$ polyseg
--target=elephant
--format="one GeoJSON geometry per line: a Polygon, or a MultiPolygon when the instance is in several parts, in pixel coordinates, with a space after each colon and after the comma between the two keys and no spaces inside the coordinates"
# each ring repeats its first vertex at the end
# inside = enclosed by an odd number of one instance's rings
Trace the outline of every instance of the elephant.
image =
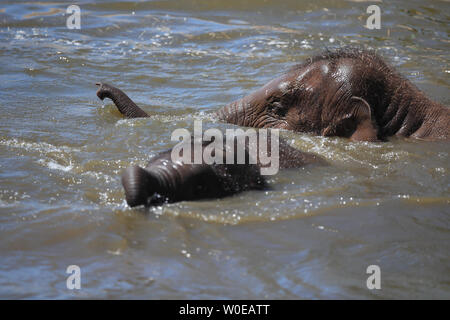
{"type": "MultiPolygon", "coordinates": [[[[252,155],[249,149],[249,142],[246,140],[245,151],[245,162],[241,164],[237,161],[237,154],[238,140],[235,136],[233,143],[233,153],[234,161],[227,163],[225,158],[230,150],[224,148],[222,163],[207,164],[203,159],[200,164],[172,161],[172,150],[164,151],[150,159],[146,167],[133,166],[126,169],[122,175],[122,184],[124,188],[127,204],[131,207],[142,205],[151,206],[182,201],[220,198],[233,195],[248,190],[267,190],[271,189],[265,177],[260,170],[262,165],[257,159],[254,164],[250,159],[252,155]]],[[[318,156],[295,149],[281,139],[279,146],[280,153],[279,157],[280,161],[279,167],[283,169],[290,168],[297,168],[312,164],[327,164],[324,160],[318,156]]],[[[203,151],[212,144],[211,140],[202,143],[203,151]]],[[[271,140],[268,139],[268,149],[270,149],[271,140]]]]}
{"type": "MultiPolygon", "coordinates": [[[[225,122],[241,126],[260,128],[279,128],[318,135],[346,137],[356,141],[382,141],[391,136],[409,137],[425,140],[450,140],[450,109],[429,99],[415,86],[373,51],[346,47],[316,55],[305,62],[295,66],[282,75],[250,94],[225,106],[215,113],[216,117],[225,122]]],[[[144,117],[149,116],[127,97],[119,94],[118,89],[106,87],[99,91],[99,98],[111,97],[122,113],[127,117],[144,117]]]]}
{"type": "MultiPolygon", "coordinates": [[[[348,138],[354,141],[384,141],[391,136],[409,137],[425,140],[448,140],[450,136],[450,109],[427,98],[421,91],[373,52],[356,48],[342,48],[315,56],[303,63],[295,66],[282,75],[250,94],[218,110],[215,115],[219,120],[240,126],[260,128],[283,129],[325,136],[335,136],[348,138]]],[[[270,188],[265,178],[259,171],[264,165],[257,158],[256,163],[249,161],[251,157],[249,144],[245,143],[246,162],[242,164],[204,163],[191,164],[171,161],[171,149],[151,158],[146,168],[135,166],[126,169],[121,178],[127,203],[132,207],[140,205],[156,205],[162,203],[223,197],[247,190],[258,190],[270,188]]],[[[123,91],[105,83],[98,83],[97,95],[101,100],[109,97],[126,118],[149,117],[147,113],[136,105],[123,91]]],[[[297,150],[281,139],[279,146],[279,168],[297,168],[312,164],[327,165],[326,161],[319,156],[297,150]]],[[[203,151],[212,142],[202,142],[203,151]]],[[[233,138],[234,144],[231,149],[237,149],[237,139],[233,138]]],[[[230,152],[230,148],[222,150],[223,156],[230,152]]],[[[268,139],[266,150],[274,143],[268,139]]]]}
{"type": "Polygon", "coordinates": [[[372,51],[347,47],[331,51],[327,51],[295,66],[285,73],[248,95],[220,109],[216,115],[220,120],[237,125],[260,128],[279,128],[318,135],[346,137],[356,141],[383,141],[391,136],[410,137],[425,140],[450,140],[450,109],[429,99],[420,90],[372,51]]]}
{"type": "MultiPolygon", "coordinates": [[[[190,155],[191,161],[173,161],[173,149],[162,152],[150,159],[146,167],[133,166],[128,168],[123,172],[121,180],[125,193],[126,202],[130,207],[143,206],[153,206],[182,201],[221,198],[249,190],[266,190],[270,189],[265,176],[261,174],[261,168],[266,167],[270,164],[262,161],[260,155],[261,147],[268,152],[268,156],[272,156],[272,144],[275,143],[271,135],[266,135],[267,140],[263,140],[258,131],[253,145],[245,134],[236,134],[231,140],[231,146],[226,144],[227,137],[223,137],[221,154],[223,160],[212,163],[206,163],[203,156],[200,163],[194,163],[193,154],[190,155]],[[243,162],[238,161],[238,149],[241,144],[243,147],[244,153],[243,162]],[[232,160],[228,162],[227,157],[231,154],[232,160]]],[[[327,165],[326,161],[319,156],[295,149],[282,139],[277,139],[276,160],[280,169],[298,168],[313,164],[322,165],[327,165]]],[[[128,118],[148,117],[147,113],[141,109],[121,90],[105,83],[96,83],[99,87],[97,95],[100,99],[109,98],[114,102],[120,112],[128,118]]],[[[202,153],[216,141],[200,141],[202,153]]],[[[180,150],[194,149],[195,139],[192,139],[184,144],[191,144],[190,148],[185,148],[181,145],[180,150]]]]}

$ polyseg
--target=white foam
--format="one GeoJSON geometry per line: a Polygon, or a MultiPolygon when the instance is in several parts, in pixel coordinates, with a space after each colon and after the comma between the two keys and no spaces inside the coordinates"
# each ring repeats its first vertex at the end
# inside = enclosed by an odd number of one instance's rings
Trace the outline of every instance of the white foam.
{"type": "Polygon", "coordinates": [[[81,151],[78,149],[65,146],[60,146],[58,147],[51,144],[44,142],[35,143],[37,142],[31,142],[21,141],[15,138],[13,139],[0,139],[0,145],[2,145],[15,148],[24,149],[27,151],[37,151],[43,153],[55,152],[58,153],[66,152],[68,153],[76,151],[81,151]]]}
{"type": "Polygon", "coordinates": [[[66,172],[70,171],[73,169],[73,165],[71,164],[70,164],[67,166],[61,165],[55,162],[51,161],[46,161],[42,159],[38,160],[38,163],[47,167],[52,170],[58,170],[66,172]]]}

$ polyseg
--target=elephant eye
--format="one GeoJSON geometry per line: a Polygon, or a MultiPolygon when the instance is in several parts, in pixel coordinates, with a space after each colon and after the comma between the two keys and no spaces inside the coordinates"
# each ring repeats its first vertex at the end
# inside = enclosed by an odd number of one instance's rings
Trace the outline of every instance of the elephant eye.
{"type": "Polygon", "coordinates": [[[287,112],[287,108],[284,107],[281,102],[277,101],[271,103],[269,108],[272,113],[280,117],[284,117],[285,116],[287,112]]]}

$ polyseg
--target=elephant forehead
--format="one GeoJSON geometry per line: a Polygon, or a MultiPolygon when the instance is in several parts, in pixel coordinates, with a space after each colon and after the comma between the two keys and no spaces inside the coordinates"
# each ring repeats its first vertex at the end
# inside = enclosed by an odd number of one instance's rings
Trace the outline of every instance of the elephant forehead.
{"type": "Polygon", "coordinates": [[[331,68],[328,61],[321,61],[304,67],[297,71],[293,77],[292,81],[294,85],[293,88],[297,90],[303,89],[309,91],[314,89],[320,87],[324,80],[329,76],[331,68]]]}
{"type": "Polygon", "coordinates": [[[298,74],[295,80],[301,83],[301,82],[306,80],[307,79],[311,76],[313,71],[317,71],[317,66],[315,65],[310,65],[306,67],[305,67],[298,71],[298,74]]]}
{"type": "Polygon", "coordinates": [[[271,81],[265,85],[262,89],[265,98],[271,97],[275,94],[282,94],[288,91],[291,81],[287,75],[283,75],[283,76],[277,78],[271,81]]]}
{"type": "Polygon", "coordinates": [[[278,85],[278,89],[283,93],[287,92],[289,88],[291,82],[289,81],[281,81],[278,85]]]}
{"type": "Polygon", "coordinates": [[[332,75],[332,76],[336,81],[341,82],[347,81],[350,79],[353,68],[353,65],[351,61],[344,59],[336,66],[335,70],[333,70],[332,75]]]}

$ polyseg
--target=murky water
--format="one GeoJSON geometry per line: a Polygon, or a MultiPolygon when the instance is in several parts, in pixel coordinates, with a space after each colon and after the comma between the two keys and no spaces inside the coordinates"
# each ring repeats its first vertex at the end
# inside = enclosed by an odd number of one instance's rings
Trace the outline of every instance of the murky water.
{"type": "Polygon", "coordinates": [[[352,44],[375,49],[433,99],[450,106],[450,2],[441,1],[400,1],[378,2],[382,12],[381,30],[365,29],[367,1],[335,1],[179,0],[126,2],[102,1],[77,1],[81,9],[81,30],[67,30],[65,10],[71,2],[1,1],[0,14],[0,298],[150,298],[154,299],[243,298],[450,298],[450,215],[449,143],[393,139],[385,143],[353,143],[345,139],[316,137],[304,134],[282,133],[298,148],[324,156],[332,165],[285,171],[270,179],[274,190],[248,192],[226,199],[172,204],[152,209],[128,209],[125,203],[119,177],[122,170],[132,164],[144,165],[150,156],[173,145],[169,139],[174,128],[192,128],[194,119],[203,119],[205,125],[226,128],[209,116],[216,109],[252,91],[294,64],[326,48],[352,44]],[[109,100],[103,105],[95,95],[97,81],[105,81],[123,89],[152,116],[147,119],[123,120],[109,100]],[[82,271],[81,290],[70,291],[66,287],[66,267],[77,264],[82,271]],[[380,266],[382,290],[367,290],[367,266],[380,266]]]}

